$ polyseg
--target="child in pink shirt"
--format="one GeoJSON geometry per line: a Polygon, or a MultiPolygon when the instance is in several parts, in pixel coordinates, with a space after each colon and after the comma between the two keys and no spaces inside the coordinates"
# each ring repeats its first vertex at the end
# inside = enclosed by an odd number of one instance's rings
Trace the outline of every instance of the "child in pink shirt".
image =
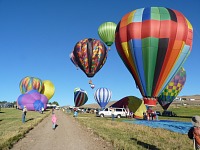
{"type": "Polygon", "coordinates": [[[54,131],[56,127],[56,125],[57,119],[55,114],[53,112],[52,117],[52,127],[54,131]]]}

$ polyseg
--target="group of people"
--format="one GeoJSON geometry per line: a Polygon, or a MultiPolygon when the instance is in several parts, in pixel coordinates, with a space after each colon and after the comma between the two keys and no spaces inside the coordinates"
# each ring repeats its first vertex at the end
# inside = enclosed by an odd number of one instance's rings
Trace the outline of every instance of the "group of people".
{"type": "MultiPolygon", "coordinates": [[[[54,111],[54,107],[52,110],[52,115],[51,119],[52,123],[52,129],[55,130],[57,125],[57,118],[54,111]]],[[[27,111],[28,111],[26,106],[24,106],[22,110],[22,123],[25,123],[26,121],[26,117],[27,111]]],[[[42,114],[43,112],[45,110],[42,110],[42,114]]]]}
{"type": "Polygon", "coordinates": [[[143,112],[143,119],[146,120],[158,120],[158,116],[155,110],[154,112],[152,109],[147,109],[147,111],[145,112],[143,112]]]}

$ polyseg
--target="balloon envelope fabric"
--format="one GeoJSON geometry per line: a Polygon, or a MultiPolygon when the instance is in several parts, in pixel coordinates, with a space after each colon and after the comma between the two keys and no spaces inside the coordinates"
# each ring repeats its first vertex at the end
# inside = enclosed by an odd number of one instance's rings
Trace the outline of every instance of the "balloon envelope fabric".
{"type": "Polygon", "coordinates": [[[112,93],[108,88],[99,88],[95,91],[94,96],[94,97],[97,102],[101,108],[105,108],[109,101],[110,101],[112,93]]]}
{"type": "Polygon", "coordinates": [[[167,110],[170,105],[173,101],[178,95],[182,89],[186,81],[186,72],[184,68],[182,66],[179,71],[177,73],[169,83],[158,98],[158,101],[161,106],[164,110],[167,110]]]}
{"type": "Polygon", "coordinates": [[[43,88],[41,92],[40,93],[46,96],[48,99],[49,100],[52,98],[55,92],[55,88],[53,83],[49,80],[43,80],[43,88]]]}
{"type": "Polygon", "coordinates": [[[118,53],[127,68],[132,75],[143,97],[158,97],[176,73],[180,68],[190,54],[192,48],[193,32],[192,26],[185,16],[176,10],[171,9],[163,7],[148,7],[146,8],[137,9],[124,15],[121,20],[118,24],[116,31],[115,38],[115,42],[118,53]]]}
{"type": "Polygon", "coordinates": [[[88,98],[86,91],[80,88],[75,88],[74,91],[74,101],[75,107],[79,107],[83,105],[87,102],[88,98]]]}
{"type": "Polygon", "coordinates": [[[113,22],[106,22],[102,24],[101,24],[98,29],[98,34],[101,39],[106,45],[110,47],[113,43],[115,39],[115,31],[117,26],[118,25],[113,22]]]}
{"type": "Polygon", "coordinates": [[[34,77],[26,76],[28,77],[26,77],[21,80],[19,85],[21,93],[23,94],[31,90],[37,90],[38,92],[42,92],[41,91],[43,88],[43,84],[41,79],[34,77]]]}
{"type": "Polygon", "coordinates": [[[29,91],[24,94],[22,94],[18,97],[17,102],[18,105],[20,109],[23,109],[25,105],[27,108],[27,110],[32,111],[40,111],[42,108],[43,106],[44,110],[46,110],[48,101],[47,97],[42,94],[41,94],[36,90],[33,90],[29,91]]]}
{"type": "Polygon", "coordinates": [[[110,106],[114,107],[125,108],[128,106],[129,110],[133,112],[134,113],[134,117],[137,118],[143,118],[143,112],[146,112],[147,111],[146,106],[145,106],[143,101],[140,99],[134,96],[129,96],[125,97],[118,101],[112,105],[110,106]]]}
{"type": "Polygon", "coordinates": [[[73,52],[75,59],[76,62],[79,67],[87,76],[88,77],[92,77],[102,68],[105,63],[107,59],[107,53],[108,51],[104,43],[99,40],[90,38],[86,38],[86,39],[81,40],[78,42],[76,44],[74,48],[73,52]]]}

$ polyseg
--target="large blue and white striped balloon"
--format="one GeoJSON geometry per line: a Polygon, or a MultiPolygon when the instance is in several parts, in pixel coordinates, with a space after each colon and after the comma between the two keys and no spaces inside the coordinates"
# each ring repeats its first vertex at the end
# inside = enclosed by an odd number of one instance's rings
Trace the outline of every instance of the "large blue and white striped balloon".
{"type": "Polygon", "coordinates": [[[105,108],[109,101],[110,101],[112,93],[109,89],[105,88],[99,88],[95,91],[94,96],[94,97],[97,102],[101,108],[105,108]]]}

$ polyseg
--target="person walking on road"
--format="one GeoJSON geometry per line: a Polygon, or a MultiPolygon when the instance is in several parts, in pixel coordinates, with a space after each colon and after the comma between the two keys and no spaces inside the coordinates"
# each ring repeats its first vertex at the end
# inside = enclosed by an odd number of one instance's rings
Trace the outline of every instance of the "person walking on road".
{"type": "Polygon", "coordinates": [[[27,110],[26,106],[25,105],[22,111],[22,122],[25,123],[25,121],[27,110]]]}
{"type": "Polygon", "coordinates": [[[54,112],[52,115],[52,127],[54,131],[56,127],[57,118],[54,112]]]}

